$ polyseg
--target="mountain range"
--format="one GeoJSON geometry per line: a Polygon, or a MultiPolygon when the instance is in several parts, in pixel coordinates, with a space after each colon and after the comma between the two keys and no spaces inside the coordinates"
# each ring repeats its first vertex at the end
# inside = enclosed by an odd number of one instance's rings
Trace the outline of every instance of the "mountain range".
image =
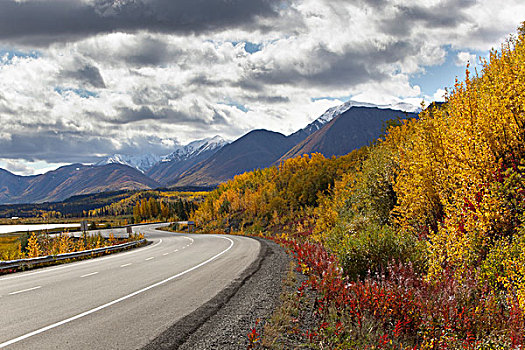
{"type": "Polygon", "coordinates": [[[180,147],[172,153],[162,158],[162,160],[149,168],[146,172],[146,175],[168,187],[177,183],[180,179],[182,174],[186,171],[202,161],[206,160],[212,156],[223,147],[229,143],[219,136],[214,137],[192,142],[185,146],[180,147]]]}
{"type": "Polygon", "coordinates": [[[118,190],[145,189],[157,188],[161,185],[134,168],[123,164],[113,163],[99,166],[77,164],[67,165],[41,175],[31,176],[18,176],[4,170],[0,170],[0,204],[49,202],[60,201],[75,195],[118,190]]]}
{"type": "Polygon", "coordinates": [[[380,136],[387,120],[399,118],[416,118],[419,108],[406,104],[382,106],[349,101],[341,105],[330,109],[305,127],[288,136],[275,132],[263,129],[251,131],[230,144],[219,136],[195,141],[183,146],[179,146],[171,153],[162,157],[150,154],[140,155],[128,155],[116,154],[108,157],[93,165],[76,164],[65,166],[41,175],[29,176],[18,176],[0,168],[0,204],[31,203],[62,200],[75,195],[125,189],[149,189],[161,187],[200,186],[215,186],[241,173],[277,164],[286,159],[305,154],[318,152],[327,157],[342,155],[370,143],[380,136]]]}

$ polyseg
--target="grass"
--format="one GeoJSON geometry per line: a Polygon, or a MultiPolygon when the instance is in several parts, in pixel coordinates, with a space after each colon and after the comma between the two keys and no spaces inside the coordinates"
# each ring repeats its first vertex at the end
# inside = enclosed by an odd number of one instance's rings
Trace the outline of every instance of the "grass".
{"type": "Polygon", "coordinates": [[[0,252],[2,251],[9,250],[15,248],[17,248],[19,241],[19,236],[17,235],[1,235],[0,238],[0,252]]]}
{"type": "Polygon", "coordinates": [[[0,260],[10,260],[15,257],[18,252],[18,247],[20,243],[20,235],[12,234],[7,235],[0,235],[0,260]]]}
{"type": "MultiPolygon", "coordinates": [[[[261,333],[260,341],[255,348],[260,349],[292,349],[309,348],[309,344],[304,342],[303,336],[313,321],[311,317],[311,307],[313,303],[311,297],[302,292],[298,292],[297,288],[300,281],[298,281],[297,264],[295,260],[292,260],[286,277],[283,281],[283,287],[280,296],[280,304],[274,311],[271,317],[265,322],[264,327],[261,333]]],[[[300,287],[299,290],[304,290],[300,287]]]]}

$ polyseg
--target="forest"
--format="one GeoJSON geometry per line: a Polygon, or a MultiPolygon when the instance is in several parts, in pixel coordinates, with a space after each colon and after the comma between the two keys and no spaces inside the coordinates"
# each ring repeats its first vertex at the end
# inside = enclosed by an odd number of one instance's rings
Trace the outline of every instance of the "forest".
{"type": "MultiPolygon", "coordinates": [[[[456,82],[448,93],[444,104],[432,104],[421,112],[418,119],[391,122],[383,137],[373,144],[338,158],[326,159],[321,154],[306,155],[285,161],[278,166],[239,175],[210,193],[193,216],[204,232],[232,232],[268,237],[285,246],[296,257],[300,270],[309,277],[294,295],[296,305],[300,305],[306,288],[315,292],[315,327],[302,333],[291,323],[279,343],[286,344],[286,333],[299,337],[312,348],[364,349],[518,349],[525,343],[525,22],[517,36],[510,37],[482,63],[482,71],[471,71],[467,65],[466,78],[456,82]]],[[[255,349],[260,341],[254,334],[264,334],[264,329],[254,329],[251,338],[255,349]]]]}

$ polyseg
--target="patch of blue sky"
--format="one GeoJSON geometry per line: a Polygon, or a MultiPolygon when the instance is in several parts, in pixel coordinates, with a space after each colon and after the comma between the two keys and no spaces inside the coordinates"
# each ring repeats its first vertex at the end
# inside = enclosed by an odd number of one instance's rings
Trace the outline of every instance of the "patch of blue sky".
{"type": "MultiPolygon", "coordinates": [[[[418,85],[421,89],[423,95],[429,96],[433,96],[438,89],[453,88],[456,77],[461,81],[465,80],[466,63],[457,64],[457,56],[461,50],[453,50],[449,47],[446,47],[447,55],[444,63],[440,65],[425,67],[425,71],[411,76],[409,80],[412,86],[418,85]]],[[[473,72],[476,67],[479,73],[481,69],[479,57],[487,58],[489,52],[477,51],[471,51],[469,52],[477,57],[475,62],[470,62],[470,71],[473,72]]]]}
{"type": "Polygon", "coordinates": [[[256,52],[261,51],[262,47],[262,44],[260,44],[249,42],[245,42],[245,46],[244,47],[245,51],[251,54],[255,53],[256,52]]]}
{"type": "Polygon", "coordinates": [[[73,93],[81,97],[81,98],[85,98],[98,97],[98,94],[94,92],[84,89],[71,88],[55,87],[54,90],[56,92],[63,96],[69,94],[69,93],[73,93]]]}
{"type": "Polygon", "coordinates": [[[351,99],[352,95],[348,95],[346,96],[337,96],[335,97],[331,96],[327,96],[313,97],[310,99],[312,103],[313,102],[321,100],[328,100],[332,101],[337,100],[344,102],[343,103],[348,101],[351,99]]]}
{"type": "Polygon", "coordinates": [[[264,46],[260,43],[255,43],[246,41],[242,42],[235,42],[235,41],[231,43],[235,46],[240,43],[244,43],[244,50],[248,53],[252,54],[262,50],[262,46],[264,46]]]}
{"type": "Polygon", "coordinates": [[[240,110],[245,113],[247,113],[249,110],[246,106],[236,102],[231,101],[227,101],[225,102],[218,102],[218,104],[226,105],[232,107],[234,107],[240,110]]]}
{"type": "Polygon", "coordinates": [[[8,64],[11,63],[13,59],[18,58],[38,58],[42,56],[40,52],[35,50],[26,52],[18,50],[8,49],[4,48],[0,48],[0,62],[4,64],[8,64]]]}

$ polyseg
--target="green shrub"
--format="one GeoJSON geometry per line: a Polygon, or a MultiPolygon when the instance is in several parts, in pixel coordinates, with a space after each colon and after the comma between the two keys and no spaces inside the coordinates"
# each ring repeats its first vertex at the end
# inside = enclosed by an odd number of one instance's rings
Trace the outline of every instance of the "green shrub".
{"type": "Polygon", "coordinates": [[[338,254],[340,259],[344,274],[352,280],[363,279],[369,275],[378,276],[386,272],[389,264],[393,262],[411,263],[418,270],[424,269],[424,255],[425,249],[424,244],[410,234],[398,233],[388,226],[382,226],[375,224],[368,224],[358,231],[346,235],[338,254]]]}

